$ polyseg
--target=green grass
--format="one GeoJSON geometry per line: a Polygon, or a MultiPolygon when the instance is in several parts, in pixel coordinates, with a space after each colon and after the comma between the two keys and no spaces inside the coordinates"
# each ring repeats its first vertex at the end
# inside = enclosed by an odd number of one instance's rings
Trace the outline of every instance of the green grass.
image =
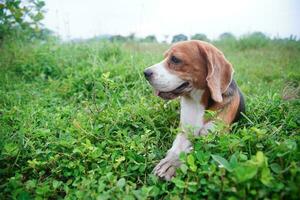
{"type": "Polygon", "coordinates": [[[176,135],[179,121],[179,101],[164,101],[154,96],[150,87],[143,78],[143,69],[160,60],[168,45],[158,44],[119,43],[99,42],[84,42],[75,44],[52,42],[36,42],[29,44],[16,41],[3,43],[0,50],[0,199],[9,199],[164,199],[299,199],[300,167],[300,108],[299,93],[300,71],[300,43],[295,41],[268,41],[254,45],[243,37],[243,41],[216,42],[217,46],[222,50],[235,68],[235,78],[245,96],[247,109],[245,118],[233,126],[230,134],[222,134],[221,129],[206,137],[194,138],[194,152],[188,155],[180,155],[184,164],[177,172],[177,176],[170,182],[158,180],[151,172],[156,163],[164,156],[176,135]]]}

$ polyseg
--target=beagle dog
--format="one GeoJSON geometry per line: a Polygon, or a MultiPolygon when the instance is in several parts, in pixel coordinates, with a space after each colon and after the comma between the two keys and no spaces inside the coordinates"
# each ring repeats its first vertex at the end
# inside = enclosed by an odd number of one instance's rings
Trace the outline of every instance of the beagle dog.
{"type": "Polygon", "coordinates": [[[221,119],[225,124],[229,125],[239,119],[240,113],[245,111],[244,99],[236,83],[233,79],[234,70],[228,60],[224,57],[223,53],[211,44],[201,41],[193,40],[176,43],[165,52],[163,61],[145,69],[144,73],[145,77],[154,89],[157,96],[167,100],[174,99],[180,96],[180,132],[176,137],[171,148],[169,149],[165,158],[160,161],[154,169],[154,174],[169,181],[175,174],[176,168],[180,166],[179,155],[182,152],[190,152],[193,148],[191,143],[188,139],[188,134],[191,133],[195,136],[205,135],[214,128],[214,123],[217,119],[221,119]],[[205,110],[216,111],[216,116],[212,119],[204,119],[205,110]]]}

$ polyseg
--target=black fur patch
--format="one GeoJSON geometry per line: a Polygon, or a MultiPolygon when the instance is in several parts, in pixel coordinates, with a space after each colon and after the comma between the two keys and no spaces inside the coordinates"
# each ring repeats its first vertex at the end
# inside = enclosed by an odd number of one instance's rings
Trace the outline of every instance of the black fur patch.
{"type": "MultiPolygon", "coordinates": [[[[245,101],[243,95],[237,85],[235,81],[236,80],[232,80],[228,88],[222,96],[227,99],[228,102],[224,104],[230,103],[231,99],[236,91],[238,91],[238,93],[240,100],[238,109],[234,120],[233,123],[236,122],[242,117],[241,112],[245,113],[245,101]]],[[[213,99],[210,97],[208,101],[208,107],[210,107],[215,103],[213,99]]]]}
{"type": "Polygon", "coordinates": [[[236,83],[235,80],[232,80],[229,86],[225,92],[224,94],[223,92],[223,96],[226,97],[230,97],[234,95],[234,93],[237,89],[238,88],[236,83]]]}
{"type": "Polygon", "coordinates": [[[240,99],[238,110],[234,120],[235,123],[237,121],[242,117],[241,112],[245,113],[246,109],[245,105],[245,101],[243,95],[240,90],[241,89],[237,88],[238,90],[239,95],[240,99]]]}

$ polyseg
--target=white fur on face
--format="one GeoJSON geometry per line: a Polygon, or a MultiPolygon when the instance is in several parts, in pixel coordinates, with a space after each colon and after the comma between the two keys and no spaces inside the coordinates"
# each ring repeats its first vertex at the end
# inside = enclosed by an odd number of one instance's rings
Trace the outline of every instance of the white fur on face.
{"type": "Polygon", "coordinates": [[[152,86],[157,90],[161,91],[162,92],[169,92],[176,89],[178,87],[185,82],[185,81],[180,78],[176,75],[169,72],[166,68],[165,63],[166,62],[164,59],[163,61],[152,66],[147,68],[146,70],[151,70],[153,73],[151,80],[149,81],[152,86]]]}

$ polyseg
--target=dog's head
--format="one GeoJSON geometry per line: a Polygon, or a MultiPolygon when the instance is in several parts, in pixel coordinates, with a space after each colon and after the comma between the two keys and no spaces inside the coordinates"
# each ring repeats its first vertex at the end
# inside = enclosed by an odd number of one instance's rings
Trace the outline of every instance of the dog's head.
{"type": "Polygon", "coordinates": [[[223,102],[222,93],[224,93],[228,87],[232,79],[233,73],[232,65],[227,61],[222,52],[212,45],[208,43],[194,40],[190,41],[180,42],[175,44],[168,50],[164,54],[164,60],[144,70],[144,74],[146,78],[155,90],[157,95],[164,99],[173,99],[179,96],[187,94],[194,89],[200,89],[204,90],[208,88],[210,92],[212,99],[217,102],[223,102]]]}

